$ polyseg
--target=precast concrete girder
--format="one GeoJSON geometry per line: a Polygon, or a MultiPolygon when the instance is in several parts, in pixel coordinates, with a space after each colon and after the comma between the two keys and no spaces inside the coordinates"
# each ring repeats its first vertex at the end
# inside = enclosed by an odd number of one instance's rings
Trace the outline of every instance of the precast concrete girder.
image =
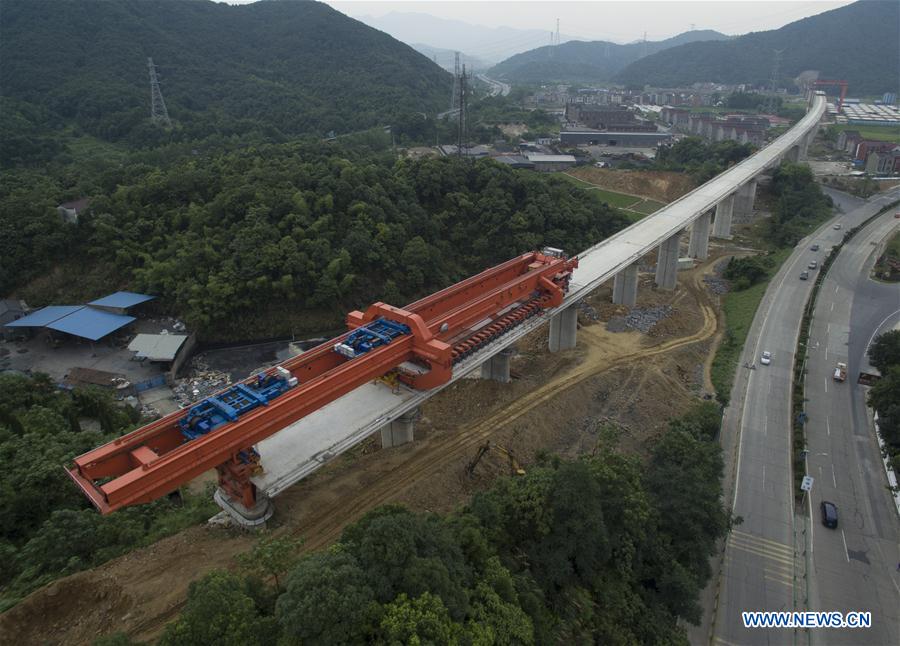
{"type": "Polygon", "coordinates": [[[612,303],[633,307],[636,303],[638,286],[638,266],[636,263],[628,266],[616,274],[614,281],[612,303]]]}

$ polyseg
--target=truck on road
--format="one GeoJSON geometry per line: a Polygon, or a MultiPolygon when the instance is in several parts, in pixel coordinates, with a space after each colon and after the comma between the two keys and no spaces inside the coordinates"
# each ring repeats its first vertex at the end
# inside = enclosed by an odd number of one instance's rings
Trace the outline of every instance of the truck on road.
{"type": "Polygon", "coordinates": [[[839,362],[837,364],[833,374],[833,380],[840,382],[844,382],[846,378],[846,373],[847,367],[845,363],[839,362]]]}

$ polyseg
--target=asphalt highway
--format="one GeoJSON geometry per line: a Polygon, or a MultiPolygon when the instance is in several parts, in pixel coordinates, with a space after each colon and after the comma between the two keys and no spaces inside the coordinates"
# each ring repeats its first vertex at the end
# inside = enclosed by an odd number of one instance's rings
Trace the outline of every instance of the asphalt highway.
{"type": "Polygon", "coordinates": [[[883,284],[867,278],[880,246],[900,225],[892,210],[876,220],[845,245],[822,284],[811,328],[805,395],[807,399],[808,474],[816,478],[807,504],[810,515],[810,610],[871,611],[872,628],[810,631],[812,644],[900,644],[900,576],[898,572],[900,529],[896,507],[886,488],[887,481],[865,400],[867,388],[857,384],[858,373],[869,366],[864,353],[877,330],[891,329],[900,319],[900,284],[883,284]],[[829,500],[838,506],[838,528],[830,529],[821,524],[820,501],[829,500]],[[832,380],[837,361],[848,364],[847,379],[842,383],[832,380]]]}
{"type": "MultiPolygon", "coordinates": [[[[803,310],[814,281],[798,279],[814,255],[820,264],[827,249],[841,240],[845,231],[871,216],[900,193],[896,191],[853,208],[857,201],[841,199],[846,212],[833,219],[801,242],[773,279],[754,318],[735,379],[730,406],[726,411],[723,427],[725,458],[735,466],[733,482],[726,481],[726,491],[735,515],[743,519],[729,535],[715,596],[714,643],[730,646],[749,644],[788,644],[805,642],[805,636],[790,629],[744,628],[741,611],[787,611],[806,608],[805,549],[805,522],[795,522],[791,463],[790,392],[793,361],[803,310]],[[770,366],[758,363],[763,350],[773,353],[770,366]],[[815,255],[808,249],[815,242],[822,248],[815,255]],[[841,231],[832,228],[837,222],[842,225],[841,231]]],[[[833,588],[831,580],[823,584],[833,588]]],[[[849,289],[843,297],[850,299],[849,289]]]]}

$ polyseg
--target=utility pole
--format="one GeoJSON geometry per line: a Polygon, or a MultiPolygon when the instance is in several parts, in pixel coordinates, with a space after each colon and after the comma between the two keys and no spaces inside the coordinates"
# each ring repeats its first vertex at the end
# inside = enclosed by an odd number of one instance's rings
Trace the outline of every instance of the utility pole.
{"type": "Polygon", "coordinates": [[[770,79],[770,88],[771,95],[765,105],[767,112],[772,113],[777,111],[778,106],[777,95],[778,79],[780,67],[781,57],[784,50],[773,50],[774,56],[772,69],[770,79]]]}
{"type": "Polygon", "coordinates": [[[450,99],[450,111],[454,110],[458,106],[460,70],[460,52],[455,52],[454,77],[454,83],[450,99]]]}
{"type": "Polygon", "coordinates": [[[457,155],[462,158],[464,147],[467,147],[468,139],[466,115],[467,107],[467,92],[466,71],[465,64],[463,64],[461,74],[459,78],[459,108],[458,125],[457,148],[457,155]]]}
{"type": "Polygon", "coordinates": [[[148,58],[148,63],[151,91],[151,121],[156,124],[166,126],[171,126],[170,120],[164,100],[161,91],[156,71],[156,67],[153,62],[152,58],[148,58]]]}

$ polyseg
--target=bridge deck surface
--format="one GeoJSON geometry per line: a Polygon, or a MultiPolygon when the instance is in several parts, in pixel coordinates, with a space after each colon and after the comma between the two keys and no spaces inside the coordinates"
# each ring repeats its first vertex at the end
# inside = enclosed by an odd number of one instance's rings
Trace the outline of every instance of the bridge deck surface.
{"type": "MultiPolygon", "coordinates": [[[[451,381],[438,388],[422,392],[403,387],[396,395],[384,383],[367,384],[346,395],[261,442],[257,446],[265,472],[252,479],[261,491],[272,497],[316,470],[331,458],[350,448],[386,424],[419,405],[451,383],[463,377],[488,359],[549,320],[554,311],[547,311],[544,316],[536,317],[456,366],[451,381]]],[[[825,110],[825,98],[817,95],[805,117],[786,133],[744,161],[658,211],[579,254],[579,267],[575,270],[569,292],[560,310],[574,304],[668,238],[689,226],[694,220],[768,168],[777,166],[785,155],[817,124],[825,110]]]]}

